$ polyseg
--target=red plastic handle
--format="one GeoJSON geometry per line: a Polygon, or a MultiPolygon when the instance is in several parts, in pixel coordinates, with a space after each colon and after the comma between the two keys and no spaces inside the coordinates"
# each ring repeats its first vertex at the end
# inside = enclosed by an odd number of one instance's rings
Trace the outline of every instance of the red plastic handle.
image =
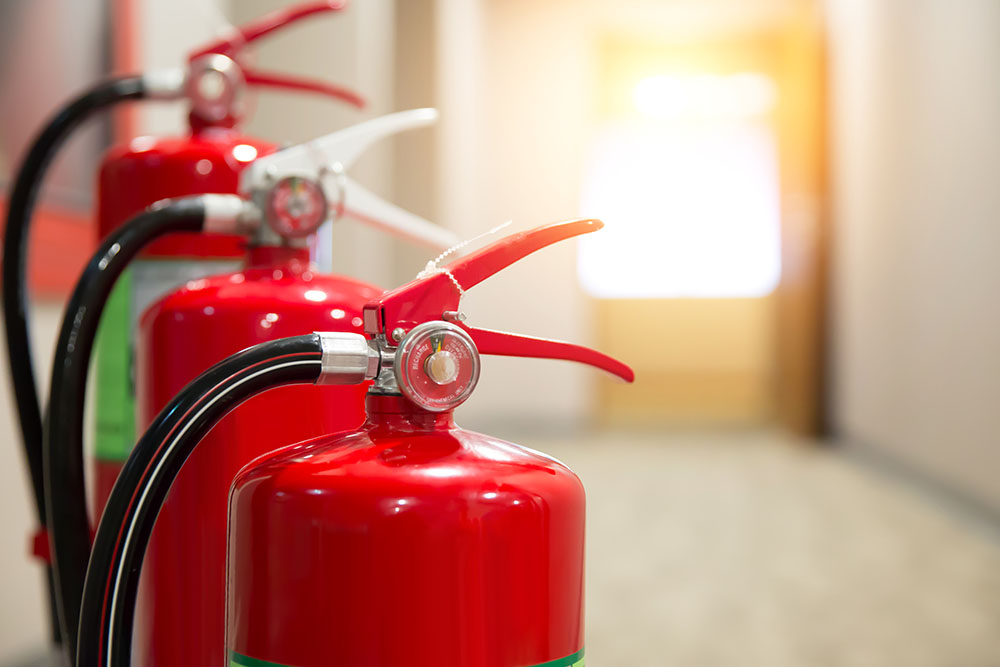
{"type": "Polygon", "coordinates": [[[245,81],[251,85],[279,88],[302,92],[314,92],[343,101],[358,108],[363,108],[366,102],[360,95],[350,89],[322,81],[300,78],[288,75],[263,72],[258,70],[244,70],[245,81]]]}
{"type": "MultiPolygon", "coordinates": [[[[235,29],[234,34],[195,51],[189,55],[189,62],[210,54],[222,54],[236,61],[239,53],[246,45],[274,31],[311,16],[320,13],[339,11],[346,7],[348,0],[326,0],[321,2],[304,3],[274,11],[235,29]]],[[[365,101],[360,95],[350,89],[321,81],[300,78],[289,75],[267,72],[243,67],[244,78],[247,84],[322,94],[348,103],[359,108],[364,107],[365,101]]]]}
{"type": "Polygon", "coordinates": [[[189,61],[208,54],[217,53],[233,57],[246,45],[276,30],[318,13],[340,11],[346,7],[347,0],[328,0],[320,2],[310,2],[276,10],[236,28],[234,36],[219,40],[192,53],[189,57],[189,61]]]}
{"type": "Polygon", "coordinates": [[[471,288],[511,264],[540,249],[566,239],[599,230],[604,224],[597,219],[586,219],[551,224],[502,238],[465,257],[459,258],[435,274],[418,279],[386,293],[378,300],[366,306],[367,317],[366,330],[373,334],[391,331],[397,326],[408,330],[421,322],[441,318],[444,312],[457,310],[461,294],[457,286],[463,291],[471,288]]]}
{"type": "MultiPolygon", "coordinates": [[[[445,313],[458,310],[461,293],[533,252],[562,240],[599,230],[604,224],[597,219],[584,219],[547,225],[503,238],[465,257],[458,259],[432,275],[417,279],[385,294],[365,307],[365,329],[370,334],[389,334],[398,327],[408,331],[421,322],[445,318],[445,313]]],[[[600,368],[629,382],[634,380],[634,373],[628,366],[600,352],[575,344],[469,327],[460,322],[455,322],[471,335],[481,354],[559,359],[575,361],[600,368]]]]}
{"type": "Polygon", "coordinates": [[[508,236],[465,257],[456,260],[446,267],[464,289],[469,289],[522,258],[554,243],[580,235],[597,231],[603,227],[603,222],[596,219],[583,219],[551,224],[508,236]]]}
{"type": "Polygon", "coordinates": [[[586,364],[603,370],[616,376],[629,383],[634,382],[634,371],[626,364],[596,350],[572,343],[489,330],[472,328],[458,324],[469,333],[481,354],[567,360],[586,364]]]}

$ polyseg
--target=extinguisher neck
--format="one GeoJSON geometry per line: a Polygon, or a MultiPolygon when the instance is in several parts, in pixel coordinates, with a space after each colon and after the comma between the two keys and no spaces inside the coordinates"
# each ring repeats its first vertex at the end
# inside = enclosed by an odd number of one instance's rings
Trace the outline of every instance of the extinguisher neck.
{"type": "Polygon", "coordinates": [[[188,113],[189,126],[193,135],[197,136],[203,132],[220,129],[231,129],[236,127],[238,121],[235,117],[231,116],[221,119],[209,121],[196,113],[193,110],[188,113]]]}
{"type": "Polygon", "coordinates": [[[308,248],[263,245],[261,246],[249,246],[247,250],[246,264],[248,269],[282,268],[295,272],[307,271],[310,266],[310,252],[308,248]]]}
{"type": "Polygon", "coordinates": [[[396,432],[419,432],[451,430],[456,427],[452,411],[440,412],[433,412],[422,409],[401,395],[391,394],[377,394],[371,393],[366,396],[367,426],[375,430],[387,429],[396,432]]]}

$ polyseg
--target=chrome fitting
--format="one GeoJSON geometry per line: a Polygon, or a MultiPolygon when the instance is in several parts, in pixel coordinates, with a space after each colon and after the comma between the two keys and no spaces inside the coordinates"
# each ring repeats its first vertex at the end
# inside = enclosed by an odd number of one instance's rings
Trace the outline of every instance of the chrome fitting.
{"type": "Polygon", "coordinates": [[[146,93],[146,97],[150,99],[167,100],[177,99],[183,96],[186,88],[186,70],[182,68],[169,68],[148,71],[142,74],[142,82],[146,93]]]}
{"type": "Polygon", "coordinates": [[[369,391],[374,394],[395,395],[400,393],[395,370],[395,352],[396,348],[388,344],[384,337],[379,335],[371,342],[380,350],[381,359],[379,371],[374,383],[369,391]]]}
{"type": "Polygon", "coordinates": [[[205,220],[203,226],[203,231],[211,233],[232,234],[242,234],[250,232],[259,226],[261,217],[258,207],[236,195],[207,194],[201,196],[205,211],[205,220]]]}
{"type": "Polygon", "coordinates": [[[194,114],[210,123],[218,122],[230,116],[237,117],[242,115],[242,95],[246,84],[242,69],[233,59],[218,53],[211,53],[201,56],[190,63],[184,91],[191,103],[194,114]]]}
{"type": "Polygon", "coordinates": [[[358,384],[378,376],[381,356],[376,344],[369,342],[363,335],[349,332],[316,332],[320,339],[322,354],[320,376],[315,383],[319,385],[345,385],[358,384]]]}

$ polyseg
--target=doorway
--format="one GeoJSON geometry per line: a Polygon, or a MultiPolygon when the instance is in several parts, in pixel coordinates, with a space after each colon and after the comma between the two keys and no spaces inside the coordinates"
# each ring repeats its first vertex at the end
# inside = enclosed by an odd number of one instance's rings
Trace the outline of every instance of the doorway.
{"type": "Polygon", "coordinates": [[[822,423],[824,277],[826,253],[822,215],[823,171],[822,45],[819,18],[814,8],[805,4],[798,13],[765,30],[706,36],[674,42],[657,42],[626,35],[608,35],[602,44],[596,131],[590,143],[581,192],[583,214],[617,220],[615,229],[580,243],[578,262],[581,284],[593,299],[597,344],[612,355],[630,353],[640,382],[629,389],[608,380],[600,384],[597,412],[606,423],[779,423],[801,434],[818,434],[822,423]]]}

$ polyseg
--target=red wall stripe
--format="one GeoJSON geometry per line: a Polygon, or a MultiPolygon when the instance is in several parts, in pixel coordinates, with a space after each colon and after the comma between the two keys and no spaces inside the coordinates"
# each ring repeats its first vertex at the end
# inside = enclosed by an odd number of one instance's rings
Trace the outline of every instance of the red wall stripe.
{"type": "MultiPolygon", "coordinates": [[[[88,260],[96,249],[94,227],[91,215],[40,203],[36,210],[29,239],[28,278],[29,290],[33,297],[63,299],[74,286],[88,260]]],[[[6,221],[6,199],[0,199],[0,213],[6,221]]]]}

